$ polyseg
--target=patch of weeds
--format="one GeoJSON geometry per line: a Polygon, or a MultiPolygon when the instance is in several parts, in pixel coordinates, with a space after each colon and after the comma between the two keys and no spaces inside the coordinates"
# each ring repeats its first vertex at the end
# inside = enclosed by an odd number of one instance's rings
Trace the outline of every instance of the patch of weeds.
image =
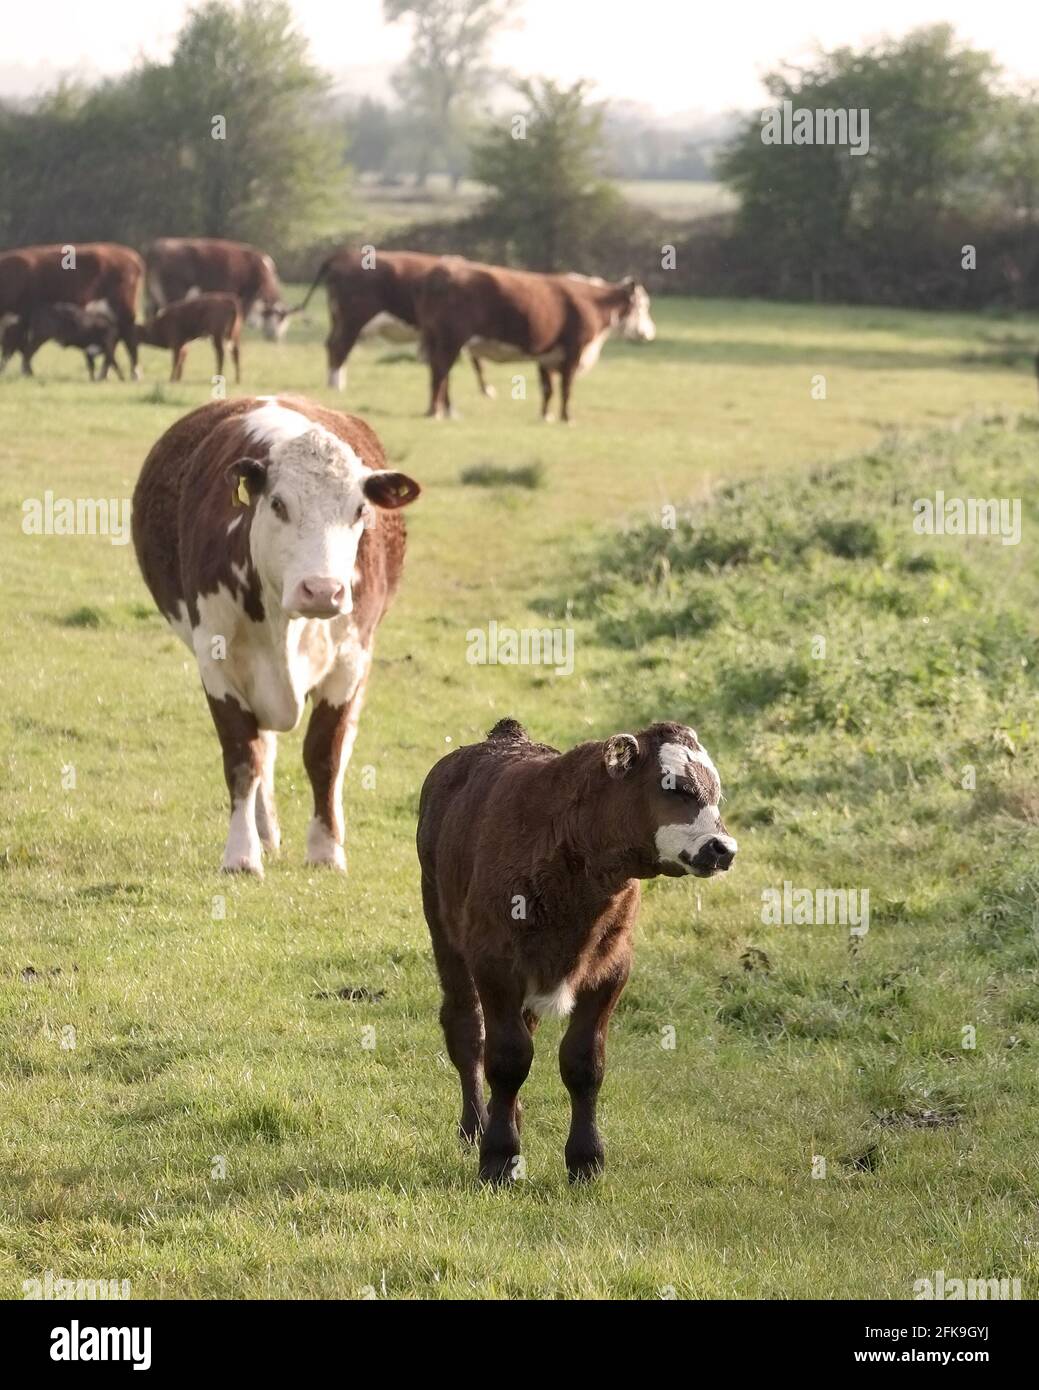
{"type": "Polygon", "coordinates": [[[460,476],[461,484],[469,486],[494,487],[515,487],[535,490],[544,486],[546,474],[544,464],[539,460],[526,465],[510,467],[488,463],[477,464],[463,470],[460,476]]]}

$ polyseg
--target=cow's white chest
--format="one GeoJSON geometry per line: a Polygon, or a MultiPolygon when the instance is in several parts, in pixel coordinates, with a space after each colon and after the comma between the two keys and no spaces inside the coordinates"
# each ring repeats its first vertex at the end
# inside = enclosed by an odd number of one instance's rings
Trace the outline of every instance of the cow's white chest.
{"type": "Polygon", "coordinates": [[[603,330],[585,346],[580,355],[577,371],[581,375],[594,367],[598,361],[604,344],[611,331],[608,327],[603,330]]]}
{"type": "Polygon", "coordinates": [[[193,632],[193,645],[206,691],[217,700],[231,696],[254,714],[260,729],[287,733],[299,724],[308,694],[334,671],[342,671],[344,685],[349,685],[352,668],[359,668],[364,657],[350,616],[332,620],[268,619],[259,623],[251,621],[228,590],[221,588],[217,593],[198,599],[200,622],[193,632]]]}

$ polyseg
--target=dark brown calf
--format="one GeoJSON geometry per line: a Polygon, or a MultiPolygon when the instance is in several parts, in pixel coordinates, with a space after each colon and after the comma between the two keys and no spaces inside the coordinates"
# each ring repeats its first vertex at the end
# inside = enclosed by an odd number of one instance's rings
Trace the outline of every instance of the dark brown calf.
{"type": "Polygon", "coordinates": [[[235,383],[240,383],[240,337],[242,322],[241,306],[236,296],[228,293],[211,292],[176,301],[157,313],[138,329],[139,342],[151,346],[170,349],[173,355],[171,381],[181,380],[189,342],[206,337],[211,339],[216,354],[217,374],[222,376],[224,367],[224,344],[229,342],[235,370],[235,383]]]}
{"type": "Polygon", "coordinates": [[[530,1069],[537,1019],[547,1013],[571,1018],[560,1048],[560,1074],[570,1094],[572,1117],[564,1158],[571,1181],[592,1177],[603,1167],[604,1151],[596,1123],[597,1098],[604,1074],[607,1024],[629,974],[632,936],[640,899],[640,879],[662,875],[708,877],[729,867],[738,849],[717,812],[721,789],[716,769],[691,728],[670,722],[578,746],[565,754],[531,741],[516,720],[497,723],[484,743],[460,748],[435,764],[421,791],[417,841],[424,907],[443,990],[441,1018],[449,1054],[460,1075],[463,1105],[459,1132],[470,1142],[480,1134],[480,1178],[497,1182],[515,1177],[520,1146],[518,1093],[530,1069]],[[489,1111],[484,1101],[484,1074],[491,1087],[489,1111]]]}
{"type": "Polygon", "coordinates": [[[84,309],[102,301],[109,307],[116,322],[120,339],[128,350],[135,380],[139,375],[137,367],[137,342],[134,319],[137,295],[145,266],[134,250],[110,242],[23,247],[0,254],[0,324],[11,318],[19,321],[12,333],[5,332],[0,371],[13,350],[23,353],[22,372],[32,375],[29,325],[34,311],[41,306],[68,302],[84,309]]]}
{"type": "Polygon", "coordinates": [[[120,380],[125,379],[114,355],[120,334],[118,326],[111,315],[101,310],[85,309],[73,304],[57,303],[40,306],[30,315],[27,332],[27,346],[30,359],[45,342],[53,340],[63,347],[75,347],[83,350],[90,378],[95,380],[95,358],[102,357],[101,381],[105,379],[110,368],[114,369],[120,380]]]}

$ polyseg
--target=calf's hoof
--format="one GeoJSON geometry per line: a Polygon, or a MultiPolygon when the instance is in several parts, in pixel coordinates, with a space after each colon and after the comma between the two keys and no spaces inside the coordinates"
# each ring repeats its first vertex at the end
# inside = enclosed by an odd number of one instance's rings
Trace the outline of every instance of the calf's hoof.
{"type": "Polygon", "coordinates": [[[517,1153],[481,1153],[480,1160],[479,1177],[481,1182],[496,1186],[508,1186],[514,1183],[520,1175],[521,1156],[517,1153]]]}
{"type": "Polygon", "coordinates": [[[577,1184],[597,1179],[602,1173],[605,1166],[605,1158],[603,1148],[577,1150],[567,1150],[565,1157],[568,1179],[571,1184],[577,1184]]]}
{"type": "Polygon", "coordinates": [[[463,1110],[458,1126],[459,1139],[466,1144],[474,1144],[479,1141],[487,1127],[488,1121],[488,1115],[485,1107],[481,1109],[467,1105],[463,1110]]]}

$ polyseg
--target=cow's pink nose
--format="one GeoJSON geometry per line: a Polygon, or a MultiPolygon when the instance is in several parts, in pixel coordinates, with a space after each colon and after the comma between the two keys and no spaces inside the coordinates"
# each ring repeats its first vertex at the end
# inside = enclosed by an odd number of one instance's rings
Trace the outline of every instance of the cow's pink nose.
{"type": "Polygon", "coordinates": [[[346,588],[342,581],[333,577],[307,577],[297,585],[290,608],[306,615],[327,616],[343,611],[346,595],[346,588]]]}

